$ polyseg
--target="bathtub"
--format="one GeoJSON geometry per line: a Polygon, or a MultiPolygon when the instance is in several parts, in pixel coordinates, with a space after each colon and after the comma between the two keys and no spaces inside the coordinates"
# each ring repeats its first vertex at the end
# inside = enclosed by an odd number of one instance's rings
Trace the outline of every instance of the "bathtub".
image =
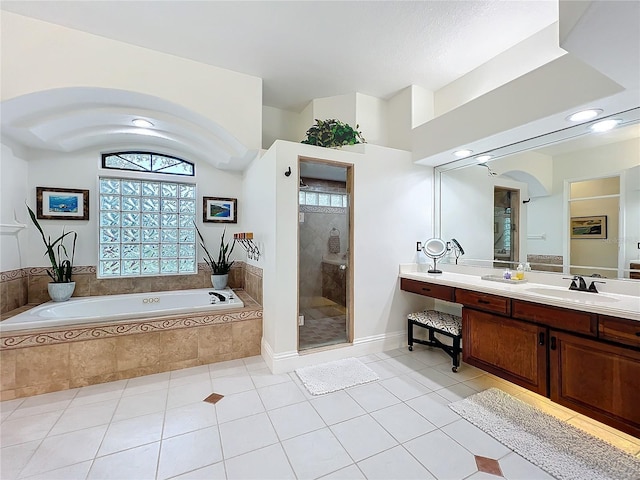
{"type": "Polygon", "coordinates": [[[48,302],[0,322],[0,333],[20,330],[106,322],[148,318],[187,313],[244,308],[244,303],[231,289],[217,290],[210,288],[159,292],[100,296],[74,297],[65,302],[48,302]]]}

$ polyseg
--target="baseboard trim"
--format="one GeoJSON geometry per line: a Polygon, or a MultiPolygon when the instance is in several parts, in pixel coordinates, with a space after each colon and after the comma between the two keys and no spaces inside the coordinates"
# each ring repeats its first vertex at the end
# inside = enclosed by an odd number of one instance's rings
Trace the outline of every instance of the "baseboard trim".
{"type": "Polygon", "coordinates": [[[399,331],[355,339],[353,343],[337,348],[327,349],[316,352],[306,352],[301,355],[296,351],[274,353],[273,349],[263,336],[261,342],[261,354],[270,370],[275,374],[291,372],[297,368],[335,360],[366,355],[402,347],[406,342],[406,331],[399,331]]]}

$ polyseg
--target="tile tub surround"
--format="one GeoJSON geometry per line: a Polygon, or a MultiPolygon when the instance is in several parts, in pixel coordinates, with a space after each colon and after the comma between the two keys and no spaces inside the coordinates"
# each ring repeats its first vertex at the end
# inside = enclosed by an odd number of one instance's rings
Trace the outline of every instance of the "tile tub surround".
{"type": "MultiPolygon", "coordinates": [[[[141,293],[211,287],[211,270],[204,264],[198,264],[198,274],[188,275],[97,279],[95,266],[74,266],[73,281],[77,282],[73,297],[133,293],[141,293]]],[[[50,280],[44,267],[30,267],[0,273],[0,314],[5,314],[28,304],[40,304],[51,300],[46,287],[50,280]]],[[[229,287],[234,288],[245,289],[250,296],[261,304],[262,300],[262,269],[239,261],[234,264],[229,275],[229,287]]]]}
{"type": "Polygon", "coordinates": [[[212,313],[186,314],[134,321],[84,326],[70,326],[63,329],[51,330],[44,329],[18,332],[8,332],[0,337],[0,399],[6,400],[73,388],[246,357],[260,354],[260,343],[262,335],[262,307],[242,290],[235,291],[245,304],[245,308],[212,313]]]}

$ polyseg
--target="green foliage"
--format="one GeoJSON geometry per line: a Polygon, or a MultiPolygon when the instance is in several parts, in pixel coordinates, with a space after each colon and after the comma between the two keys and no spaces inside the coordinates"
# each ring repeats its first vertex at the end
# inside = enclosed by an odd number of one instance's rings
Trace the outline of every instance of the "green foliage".
{"type": "Polygon", "coordinates": [[[229,243],[225,244],[224,240],[226,231],[226,227],[221,238],[217,262],[213,259],[208,250],[204,239],[196,224],[194,224],[200,240],[200,244],[206,255],[204,259],[211,269],[213,274],[220,275],[228,274],[234,262],[229,260],[235,246],[235,238],[229,251],[229,243]]]}
{"type": "Polygon", "coordinates": [[[31,219],[40,233],[46,248],[45,256],[48,255],[51,265],[51,270],[47,269],[47,273],[54,283],[67,283],[71,282],[72,270],[77,238],[77,233],[73,231],[65,232],[63,227],[63,234],[53,241],[51,241],[51,237],[46,237],[42,228],[37,220],[35,213],[27,206],[28,211],[31,219]],[[64,242],[65,238],[70,235],[74,238],[71,253],[71,258],[69,258],[64,242]],[[62,256],[66,257],[63,261],[62,256]]]}
{"type": "Polygon", "coordinates": [[[312,126],[306,131],[307,138],[300,143],[328,147],[341,147],[345,145],[352,145],[360,143],[367,143],[358,129],[359,125],[354,129],[349,125],[335,119],[331,119],[323,120],[315,119],[316,124],[312,126]]]}

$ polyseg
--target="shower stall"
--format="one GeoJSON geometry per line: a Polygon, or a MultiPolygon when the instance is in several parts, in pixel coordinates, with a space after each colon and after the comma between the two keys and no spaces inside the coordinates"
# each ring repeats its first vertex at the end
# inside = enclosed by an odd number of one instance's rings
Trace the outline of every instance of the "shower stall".
{"type": "Polygon", "coordinates": [[[352,342],[352,329],[350,323],[351,277],[351,190],[352,166],[313,160],[300,160],[300,169],[298,245],[299,249],[298,280],[298,347],[300,351],[352,342]]]}

